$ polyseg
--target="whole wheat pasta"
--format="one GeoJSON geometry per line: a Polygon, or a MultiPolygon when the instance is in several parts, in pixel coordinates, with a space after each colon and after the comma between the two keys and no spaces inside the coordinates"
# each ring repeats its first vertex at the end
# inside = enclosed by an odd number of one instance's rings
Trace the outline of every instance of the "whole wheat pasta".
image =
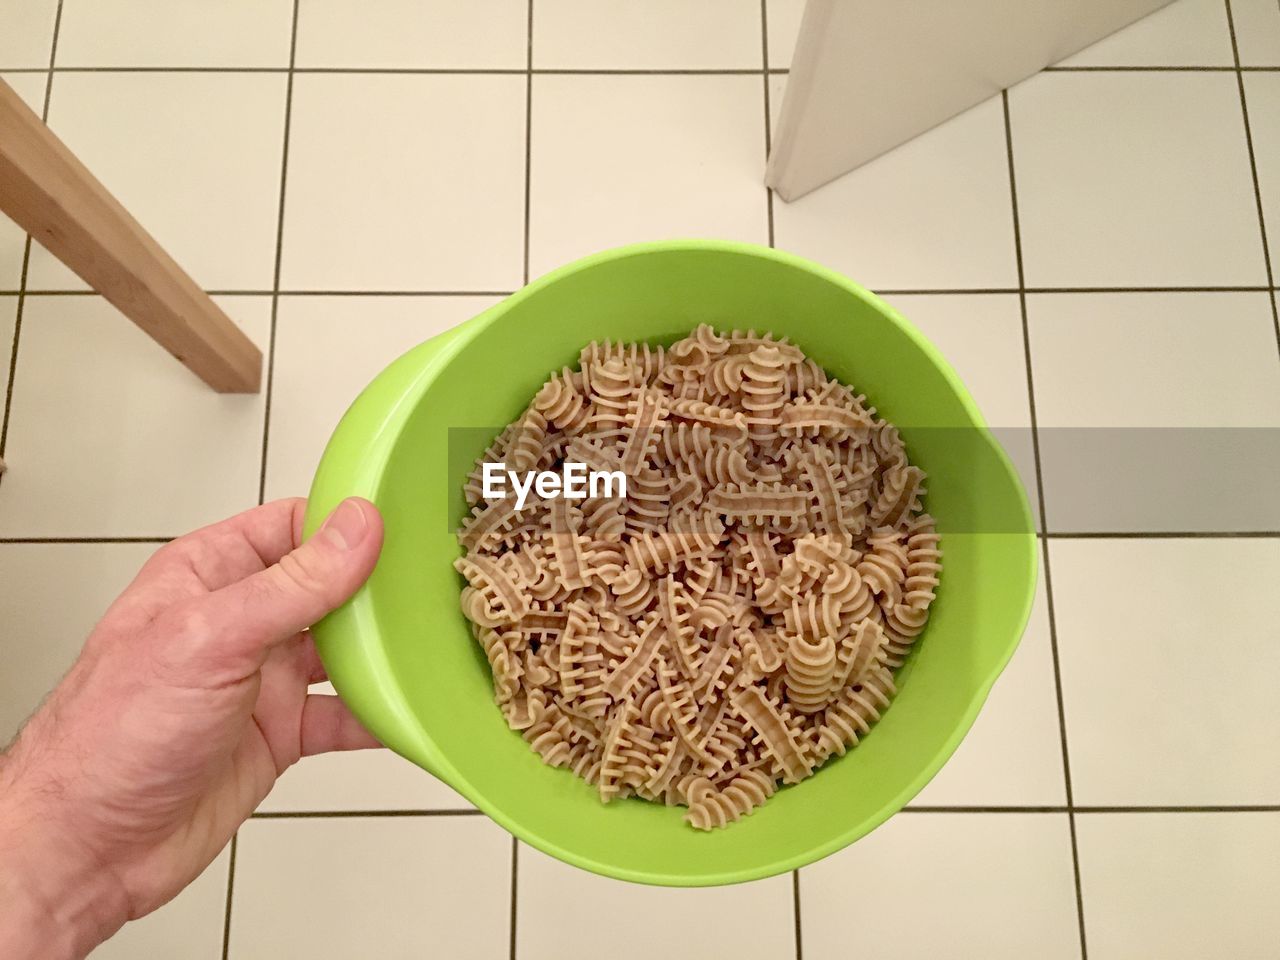
{"type": "Polygon", "coordinates": [[[783,783],[795,784],[866,736],[895,695],[893,675],[925,628],[942,569],[935,522],[923,509],[925,474],[909,462],[903,437],[867,401],[785,340],[753,331],[720,333],[705,324],[669,347],[605,342],[589,344],[580,354],[580,369],[554,371],[521,416],[497,435],[464,483],[469,513],[460,530],[461,606],[492,670],[495,700],[507,722],[549,766],[565,768],[594,787],[604,802],[630,797],[687,807],[686,822],[700,830],[724,827],[759,809],[783,783]],[[513,496],[485,497],[482,479],[486,461],[513,472],[563,469],[567,462],[626,477],[626,494],[574,500],[530,492],[519,510],[513,496]]]}

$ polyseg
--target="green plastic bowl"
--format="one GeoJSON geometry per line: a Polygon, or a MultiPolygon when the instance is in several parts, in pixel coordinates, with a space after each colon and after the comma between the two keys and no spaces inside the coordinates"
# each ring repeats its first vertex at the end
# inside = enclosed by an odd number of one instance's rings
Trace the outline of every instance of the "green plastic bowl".
{"type": "Polygon", "coordinates": [[[786,253],[728,241],[671,241],[625,247],[590,256],[546,275],[487,311],[406,353],[378,376],[352,405],[327,446],[312,487],[307,514],[308,534],[346,496],[361,495],[377,504],[386,520],[385,548],[366,587],[313,630],[319,651],[335,688],[363,723],[387,746],[436,775],[521,840],[559,859],[594,872],[630,881],[686,887],[760,879],[805,865],[851,844],[903,807],[937,772],[964,736],[1023,633],[1036,586],[1036,543],[1026,496],[1012,468],[956,374],[923,336],[878,298],[838,274],[786,253]],[[552,370],[576,363],[580,348],[593,339],[671,343],[703,321],[720,328],[754,328],[790,338],[833,375],[852,385],[901,428],[912,459],[930,474],[928,506],[936,518],[945,555],[941,586],[929,625],[899,675],[900,695],[864,742],[799,785],[782,788],[763,808],[729,828],[704,834],[685,825],[680,809],[634,799],[602,804],[591,787],[566,770],[548,768],[506,723],[493,701],[489,667],[458,607],[462,580],[450,564],[461,553],[452,532],[465,513],[463,477],[497,430],[519,415],[552,370]]]}

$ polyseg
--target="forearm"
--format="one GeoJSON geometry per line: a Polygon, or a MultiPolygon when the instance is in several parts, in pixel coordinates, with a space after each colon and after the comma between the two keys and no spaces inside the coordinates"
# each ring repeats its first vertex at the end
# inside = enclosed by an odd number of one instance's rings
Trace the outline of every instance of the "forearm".
{"type": "Polygon", "coordinates": [[[123,895],[113,877],[94,867],[93,860],[80,842],[51,815],[49,796],[19,770],[14,757],[0,755],[0,956],[9,960],[82,958],[121,927],[128,914],[123,895]]]}

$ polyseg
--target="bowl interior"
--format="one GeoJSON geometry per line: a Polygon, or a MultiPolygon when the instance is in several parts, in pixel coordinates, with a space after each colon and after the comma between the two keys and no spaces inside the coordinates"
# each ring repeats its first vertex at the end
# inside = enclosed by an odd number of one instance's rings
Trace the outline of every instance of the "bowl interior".
{"type": "Polygon", "coordinates": [[[909,801],[954,750],[1021,635],[1034,589],[1035,549],[1025,497],[1002,452],[987,435],[964,388],[916,331],[875,298],[833,274],[786,255],[739,245],[686,243],[647,246],[601,255],[538,282],[462,328],[447,344],[401,361],[401,374],[381,401],[358,402],[338,433],[381,431],[383,450],[361,452],[371,489],[350,489],[352,446],[332,443],[316,485],[322,510],[349,492],[370,495],[384,512],[388,536],[380,565],[352,608],[317,628],[319,646],[339,691],[386,742],[444,778],[520,838],[573,864],[623,879],[684,885],[732,882],[767,876],[807,863],[858,838],[909,801]],[[929,626],[899,676],[900,695],[863,744],[798,786],[784,788],[759,811],[730,828],[705,835],[682,823],[683,810],[632,799],[602,805],[592,788],[567,771],[548,768],[506,724],[493,702],[489,668],[457,606],[461,580],[450,565],[460,552],[453,533],[466,508],[461,489],[465,475],[492,437],[524,408],[552,369],[576,364],[579,349],[593,338],[670,344],[701,322],[785,335],[901,427],[911,458],[930,474],[928,506],[937,519],[945,557],[941,586],[929,626]],[[399,420],[384,409],[413,380],[411,400],[400,398],[399,420]]]}

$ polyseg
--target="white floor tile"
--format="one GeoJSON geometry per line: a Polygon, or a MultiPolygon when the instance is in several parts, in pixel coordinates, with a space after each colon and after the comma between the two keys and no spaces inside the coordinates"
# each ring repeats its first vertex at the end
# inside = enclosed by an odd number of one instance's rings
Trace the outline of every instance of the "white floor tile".
{"type": "Polygon", "coordinates": [[[1274,585],[1280,577],[1280,541],[1246,539],[1052,541],[1050,551],[1067,732],[1075,802],[1084,805],[1280,804],[1280,749],[1274,726],[1274,693],[1280,687],[1279,596],[1262,585],[1274,585]]]}
{"type": "Polygon", "coordinates": [[[1280,6],[1272,0],[1231,0],[1231,7],[1235,28],[1241,64],[1245,66],[1256,66],[1273,67],[1280,66],[1280,6]]]}
{"type": "Polygon", "coordinates": [[[386,960],[415,960],[426,956],[465,960],[488,960],[505,956],[509,937],[510,837],[485,817],[253,820],[240,830],[233,897],[229,957],[240,960],[292,957],[333,960],[375,955],[386,960]]]}
{"type": "Polygon", "coordinates": [[[1268,73],[1245,73],[1244,77],[1254,154],[1270,251],[1273,280],[1280,284],[1280,238],[1280,72],[1268,73]]]}
{"type": "Polygon", "coordinates": [[[615,960],[649,960],[656,958],[732,957],[736,960],[772,960],[793,955],[794,925],[790,875],[755,882],[714,888],[675,889],[624,883],[592,874],[557,861],[523,844],[519,851],[518,929],[516,956],[523,960],[595,960],[603,955],[615,960]]]}
{"type": "Polygon", "coordinates": [[[1001,99],[993,98],[794,202],[774,201],[776,245],[819,261],[874,289],[1017,287],[1016,255],[1001,99]]]}
{"type": "Polygon", "coordinates": [[[989,426],[1000,428],[1029,428],[1031,422],[1019,297],[1015,294],[981,294],[925,295],[893,294],[884,298],[932,342],[956,370],[972,394],[989,426]]]}
{"type": "Polygon", "coordinates": [[[1038,495],[1020,307],[1017,294],[979,295],[975,294],[935,295],[892,295],[885,298],[933,342],[953,366],[973,396],[989,427],[1011,458],[1026,491],[1037,527],[1039,523],[1038,495]]]}
{"type": "Polygon", "coordinates": [[[295,79],[283,247],[282,288],[287,289],[328,289],[509,290],[521,285],[523,238],[525,77],[517,76],[361,75],[303,75],[295,79]]]}
{"type": "MultiPolygon", "coordinates": [[[[313,811],[426,810],[470,808],[470,804],[455,791],[412,763],[387,750],[375,749],[325,754],[305,758],[287,770],[258,809],[265,811],[313,811]]],[[[312,693],[332,694],[336,691],[329,682],[312,686],[312,693]]]]}
{"type": "MultiPolygon", "coordinates": [[[[158,545],[148,544],[0,544],[0,621],[6,625],[0,637],[0,656],[6,667],[0,674],[0,743],[6,743],[73,662],[90,631],[158,545]]],[[[0,487],[10,484],[12,475],[6,475],[0,487]]]]}
{"type": "Polygon", "coordinates": [[[1280,817],[1273,813],[1167,814],[1091,814],[1077,816],[1077,833],[1089,956],[1095,960],[1129,960],[1136,957],[1158,957],[1162,960],[1199,960],[1209,957],[1255,960],[1274,957],[1280,937],[1274,906],[1280,895],[1280,817]]]}
{"type": "Polygon", "coordinates": [[[267,498],[306,495],[323,449],[347,407],[381,370],[412,347],[482,312],[498,300],[492,297],[284,297],[279,303],[266,486],[267,498]]]}
{"type": "Polygon", "coordinates": [[[9,85],[38,116],[42,112],[47,76],[47,72],[0,72],[0,79],[9,85]]]}
{"type": "Polygon", "coordinates": [[[632,0],[537,0],[533,20],[533,64],[535,68],[574,69],[758,69],[762,68],[761,9],[759,0],[700,0],[696,4],[680,0],[649,0],[640,4],[632,0]]]}
{"type": "Polygon", "coordinates": [[[416,0],[369,0],[355,5],[345,0],[300,0],[296,62],[299,67],[525,69],[527,60],[528,0],[435,0],[427,4],[416,0]]]}
{"type": "MultiPolygon", "coordinates": [[[[171,536],[222,518],[257,502],[264,395],[217,395],[106,302],[95,296],[30,296],[25,302],[19,362],[15,378],[7,453],[9,469],[0,486],[0,532],[8,536],[54,537],[171,536]]],[[[265,348],[269,327],[269,297],[227,297],[216,301],[253,341],[265,348]]]]}
{"type": "Polygon", "coordinates": [[[976,722],[951,760],[911,803],[924,806],[1049,806],[1065,804],[1065,784],[1045,588],[1042,570],[1028,627],[1018,649],[992,691],[976,722]]]}
{"type": "Polygon", "coordinates": [[[530,277],[592,252],[629,242],[676,237],[712,237],[767,243],[766,194],[761,182],[764,160],[763,95],[760,76],[542,76],[534,77],[530,254],[530,277]]]}
{"type": "MultiPolygon", "coordinates": [[[[283,139],[285,76],[277,74],[209,73],[57,73],[53,83],[49,125],[88,168],[202,287],[217,290],[268,290],[272,287],[283,139]]],[[[41,248],[33,247],[28,289],[83,289],[86,285],[41,248]]]]}
{"type": "Polygon", "coordinates": [[[376,749],[326,754],[305,758],[285,773],[258,809],[265,811],[336,811],[465,809],[472,806],[454,790],[410,762],[388,751],[376,749]]]}
{"type": "Polygon", "coordinates": [[[1236,77],[1229,73],[1114,72],[1110,73],[1042,73],[1010,91],[1010,110],[1026,283],[1030,286],[1203,286],[1264,284],[1265,276],[1236,77]]]}
{"type": "Polygon", "coordinates": [[[1280,377],[1270,305],[1266,293],[1124,293],[1029,296],[1028,310],[1048,526],[1053,531],[1261,530],[1280,526],[1280,506],[1270,494],[1270,479],[1280,467],[1280,377]]]}
{"type": "Polygon", "coordinates": [[[767,0],[769,63],[771,69],[787,68],[791,67],[792,57],[806,0],[767,0]]]}
{"type": "Polygon", "coordinates": [[[167,958],[186,960],[216,960],[220,959],[230,853],[226,848],[199,877],[167,904],[144,918],[128,923],[113,937],[90,954],[91,960],[137,960],[144,957],[167,958]]]}
{"type": "Polygon", "coordinates": [[[1280,374],[1266,293],[1212,293],[1033,294],[1028,297],[1028,317],[1039,423],[1043,427],[1109,426],[1128,427],[1280,427],[1280,374]]]}
{"type": "Polygon", "coordinates": [[[197,0],[167,0],[162,5],[142,0],[64,0],[57,52],[57,67],[283,67],[288,66],[293,4],[290,0],[219,0],[218,4],[197,0]]]}
{"type": "Polygon", "coordinates": [[[57,0],[20,0],[0,7],[0,69],[48,68],[57,8],[57,0]]]}
{"type": "MultiPolygon", "coordinates": [[[[21,270],[26,233],[4,215],[0,213],[0,290],[18,290],[21,278],[21,270]]],[[[0,73],[0,80],[8,84],[38,115],[42,110],[46,79],[46,73],[0,73]]],[[[4,349],[0,346],[0,357],[4,356],[4,349]]]]}
{"type": "Polygon", "coordinates": [[[1232,66],[1234,62],[1225,8],[1223,0],[1175,0],[1177,1],[1120,30],[1061,62],[1062,66],[1232,66]]]}
{"type": "Polygon", "coordinates": [[[800,871],[803,947],[806,960],[834,960],[854,956],[881,957],[946,957],[950,960],[1019,960],[1032,956],[1046,960],[1078,958],[1077,916],[1068,825],[1065,814],[939,814],[903,813],[847,849],[800,871]]]}

